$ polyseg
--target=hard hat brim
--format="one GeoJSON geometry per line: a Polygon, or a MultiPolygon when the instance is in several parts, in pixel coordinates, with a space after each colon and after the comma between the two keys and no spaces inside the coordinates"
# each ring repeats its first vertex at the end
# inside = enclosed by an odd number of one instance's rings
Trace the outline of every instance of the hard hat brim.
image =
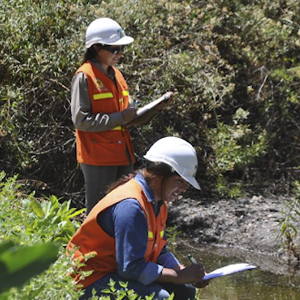
{"type": "Polygon", "coordinates": [[[86,47],[87,49],[91,47],[91,46],[95,44],[112,45],[127,45],[133,42],[135,40],[131,37],[129,36],[125,36],[120,39],[114,42],[105,42],[102,40],[98,38],[93,39],[95,40],[91,40],[88,42],[86,42],[86,47]]]}
{"type": "Polygon", "coordinates": [[[182,177],[190,184],[195,188],[199,190],[201,190],[201,188],[199,184],[194,177],[180,176],[182,177]]]}
{"type": "Polygon", "coordinates": [[[125,36],[123,37],[117,41],[112,43],[105,43],[108,45],[127,45],[133,42],[135,40],[131,37],[129,36],[125,36]]]}

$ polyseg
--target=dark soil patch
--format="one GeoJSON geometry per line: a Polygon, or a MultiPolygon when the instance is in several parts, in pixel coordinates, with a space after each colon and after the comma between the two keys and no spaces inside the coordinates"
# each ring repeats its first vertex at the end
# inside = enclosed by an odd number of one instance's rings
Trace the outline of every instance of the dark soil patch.
{"type": "MultiPolygon", "coordinates": [[[[290,257],[283,245],[284,239],[280,237],[281,227],[280,222],[283,217],[283,211],[287,211],[287,204],[291,199],[283,196],[272,196],[268,197],[258,196],[234,200],[225,200],[217,201],[186,199],[182,199],[170,205],[168,226],[174,226],[182,238],[192,239],[194,244],[204,244],[218,246],[225,255],[227,249],[237,249],[260,255],[267,256],[279,265],[283,264],[287,265],[290,259],[292,264],[298,263],[295,257],[290,257]]],[[[295,228],[300,228],[300,217],[294,224],[295,228]]],[[[294,241],[299,245],[299,237],[294,241]]]]}

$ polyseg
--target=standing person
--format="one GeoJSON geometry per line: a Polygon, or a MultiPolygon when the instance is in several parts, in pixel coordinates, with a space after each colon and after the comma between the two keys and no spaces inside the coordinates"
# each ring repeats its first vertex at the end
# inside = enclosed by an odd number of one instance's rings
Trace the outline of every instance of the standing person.
{"type": "Polygon", "coordinates": [[[167,203],[173,201],[186,190],[188,183],[197,189],[201,189],[195,178],[198,163],[196,153],[191,144],[179,138],[173,137],[166,137],[156,142],[149,150],[144,157],[151,162],[150,166],[136,171],[136,175],[132,178],[124,176],[112,187],[112,191],[105,196],[92,210],[68,244],[67,253],[74,252],[73,261],[84,262],[85,257],[90,253],[95,255],[86,261],[82,271],[93,271],[91,275],[81,281],[80,274],[75,275],[75,279],[78,284],[82,284],[85,294],[79,299],[87,299],[92,296],[92,290],[96,290],[98,296],[106,294],[100,292],[109,287],[110,278],[114,280],[118,289],[122,289],[118,282],[128,282],[128,289],[132,289],[139,295],[143,297],[155,293],[154,299],[162,300],[168,298],[173,291],[177,300],[195,299],[195,287],[203,287],[207,285],[208,281],[201,281],[205,273],[203,264],[194,264],[186,267],[182,266],[172,253],[167,250],[166,230],[167,212],[167,203]]]}
{"type": "MultiPolygon", "coordinates": [[[[118,62],[123,52],[125,45],[132,43],[134,39],[126,34],[117,22],[109,18],[100,18],[93,21],[88,27],[86,33],[86,53],[82,64],[73,77],[71,93],[71,108],[72,120],[76,129],[77,162],[81,164],[85,182],[85,202],[88,214],[94,205],[103,197],[106,186],[126,174],[133,172],[133,166],[135,162],[134,151],[131,141],[129,132],[125,124],[135,119],[137,109],[130,106],[130,98],[127,84],[121,72],[115,66],[118,62]]],[[[172,101],[172,96],[167,103],[162,103],[157,110],[161,110],[172,101]]],[[[148,121],[154,116],[155,111],[148,121]]]]}

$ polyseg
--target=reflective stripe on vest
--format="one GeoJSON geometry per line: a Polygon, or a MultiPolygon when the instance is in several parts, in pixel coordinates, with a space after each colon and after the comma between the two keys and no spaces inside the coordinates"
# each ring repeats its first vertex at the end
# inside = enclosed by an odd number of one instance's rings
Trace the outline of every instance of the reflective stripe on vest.
{"type": "Polygon", "coordinates": [[[122,130],[122,126],[118,126],[112,129],[110,130],[122,130]]]}
{"type": "Polygon", "coordinates": [[[98,100],[110,98],[113,98],[113,94],[111,93],[102,93],[100,94],[94,94],[93,97],[94,100],[98,100]]]}
{"type": "MultiPolygon", "coordinates": [[[[148,232],[148,238],[153,238],[153,232],[149,231],[148,232]]],[[[160,231],[160,237],[162,238],[164,235],[164,231],[160,231]]]]}
{"type": "MultiPolygon", "coordinates": [[[[109,98],[113,98],[113,94],[111,93],[101,93],[99,94],[94,94],[93,97],[94,100],[99,100],[109,98]]],[[[127,91],[122,91],[123,96],[128,96],[129,94],[129,92],[127,91]]]]}

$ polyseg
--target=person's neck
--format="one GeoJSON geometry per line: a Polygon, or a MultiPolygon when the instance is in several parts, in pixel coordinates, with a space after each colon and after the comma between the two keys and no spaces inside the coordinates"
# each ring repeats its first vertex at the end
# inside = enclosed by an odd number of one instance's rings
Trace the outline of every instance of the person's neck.
{"type": "Polygon", "coordinates": [[[109,68],[110,66],[101,62],[98,61],[98,63],[105,73],[109,75],[109,68]]]}

